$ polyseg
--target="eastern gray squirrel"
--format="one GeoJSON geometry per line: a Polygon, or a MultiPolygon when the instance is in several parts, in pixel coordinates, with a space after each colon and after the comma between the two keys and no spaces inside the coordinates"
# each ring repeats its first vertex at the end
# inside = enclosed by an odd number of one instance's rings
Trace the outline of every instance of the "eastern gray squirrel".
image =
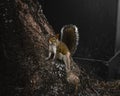
{"type": "Polygon", "coordinates": [[[66,66],[66,70],[70,70],[70,63],[71,63],[70,59],[71,57],[74,53],[76,51],[79,40],[79,35],[77,26],[70,24],[71,25],[66,25],[62,27],[61,32],[61,37],[59,41],[59,34],[57,34],[49,38],[48,43],[49,41],[49,55],[46,59],[46,60],[50,59],[52,53],[54,54],[53,56],[53,60],[56,58],[64,61],[64,62],[66,66]]]}

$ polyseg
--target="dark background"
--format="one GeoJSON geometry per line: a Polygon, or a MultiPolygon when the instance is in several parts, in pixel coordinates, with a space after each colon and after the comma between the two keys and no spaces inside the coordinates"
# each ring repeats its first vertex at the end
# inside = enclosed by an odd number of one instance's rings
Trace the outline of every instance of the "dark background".
{"type": "Polygon", "coordinates": [[[79,29],[80,39],[79,43],[79,47],[75,55],[76,56],[83,58],[91,58],[105,60],[109,60],[114,54],[115,44],[116,26],[117,8],[117,4],[118,0],[39,0],[39,1],[42,5],[43,11],[50,24],[52,25],[56,32],[60,32],[61,27],[66,24],[73,24],[77,25],[79,29]]]}

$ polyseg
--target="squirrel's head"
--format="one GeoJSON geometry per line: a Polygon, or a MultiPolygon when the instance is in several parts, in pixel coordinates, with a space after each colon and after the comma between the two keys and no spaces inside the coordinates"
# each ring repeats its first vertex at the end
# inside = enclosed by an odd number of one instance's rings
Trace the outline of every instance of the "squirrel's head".
{"type": "Polygon", "coordinates": [[[56,34],[56,35],[49,38],[49,44],[53,45],[57,45],[59,41],[59,34],[56,34]]]}

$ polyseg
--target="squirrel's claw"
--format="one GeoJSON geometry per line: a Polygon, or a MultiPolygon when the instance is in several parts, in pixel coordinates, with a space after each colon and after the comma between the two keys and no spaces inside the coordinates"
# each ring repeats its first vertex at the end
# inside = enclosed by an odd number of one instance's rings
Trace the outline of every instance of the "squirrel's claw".
{"type": "Polygon", "coordinates": [[[48,57],[46,58],[45,59],[45,60],[49,60],[49,57],[48,57]]]}

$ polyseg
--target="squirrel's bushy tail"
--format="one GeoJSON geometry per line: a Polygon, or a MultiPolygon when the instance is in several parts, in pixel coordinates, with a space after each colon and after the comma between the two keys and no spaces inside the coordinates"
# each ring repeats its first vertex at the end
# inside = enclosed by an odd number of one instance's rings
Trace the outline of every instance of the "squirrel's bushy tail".
{"type": "Polygon", "coordinates": [[[70,25],[66,25],[62,27],[61,32],[61,41],[65,43],[68,47],[71,53],[72,56],[75,52],[76,51],[79,40],[79,34],[77,26],[72,24],[68,24],[70,25]]]}

